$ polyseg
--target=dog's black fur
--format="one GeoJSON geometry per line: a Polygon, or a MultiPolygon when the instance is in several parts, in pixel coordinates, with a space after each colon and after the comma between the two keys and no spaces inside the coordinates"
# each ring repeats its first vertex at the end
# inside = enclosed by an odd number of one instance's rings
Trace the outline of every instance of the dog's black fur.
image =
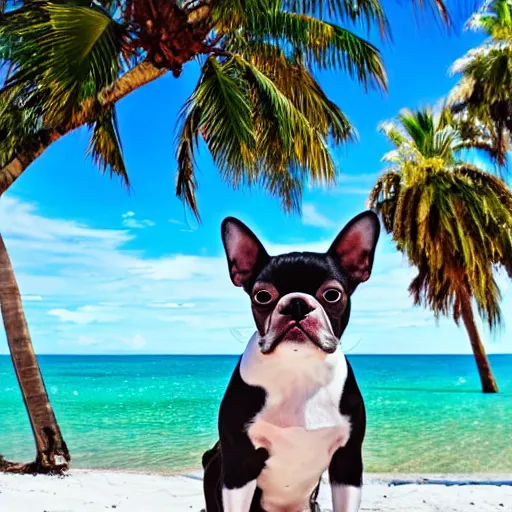
{"type": "MultiPolygon", "coordinates": [[[[365,212],[351,221],[338,236],[328,253],[291,253],[270,258],[251,230],[232,217],[224,221],[222,231],[231,277],[235,285],[242,286],[250,295],[255,284],[260,282],[271,283],[282,297],[290,293],[299,292],[315,297],[320,286],[328,280],[336,280],[347,294],[343,307],[334,308],[327,304],[323,306],[331,324],[333,333],[339,340],[348,323],[350,314],[350,296],[359,283],[369,278],[379,231],[379,222],[372,212],[365,212]],[[247,263],[229,252],[229,226],[234,224],[252,244],[253,254],[247,263]],[[350,258],[345,255],[352,250],[348,237],[353,231],[354,226],[363,219],[372,231],[368,249],[350,258]]],[[[220,407],[219,418],[219,440],[213,448],[204,453],[202,463],[204,470],[204,492],[207,512],[223,512],[222,488],[237,489],[256,479],[264,468],[266,461],[271,455],[265,448],[255,448],[246,431],[248,425],[265,406],[266,392],[264,388],[245,384],[240,372],[240,360],[230,381],[220,407]]],[[[347,360],[347,376],[339,404],[340,413],[350,418],[351,429],[348,441],[334,452],[328,469],[331,482],[358,487],[362,486],[362,474],[363,468],[361,452],[366,425],[365,410],[363,400],[351,367],[347,360]]],[[[253,301],[252,308],[258,330],[262,332],[265,319],[270,312],[253,301]]],[[[264,512],[261,503],[262,490],[257,487],[249,512],[264,512]]],[[[320,511],[317,502],[319,483],[310,497],[310,508],[312,512],[320,511]]]]}

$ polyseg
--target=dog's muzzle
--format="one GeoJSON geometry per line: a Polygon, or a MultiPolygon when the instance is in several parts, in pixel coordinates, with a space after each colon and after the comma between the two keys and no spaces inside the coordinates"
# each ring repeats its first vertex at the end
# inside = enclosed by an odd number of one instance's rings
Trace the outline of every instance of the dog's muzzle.
{"type": "Polygon", "coordinates": [[[329,319],[320,303],[312,296],[301,293],[292,293],[281,298],[269,319],[267,332],[260,340],[261,353],[270,354],[281,342],[312,343],[326,353],[334,353],[339,343],[332,330],[329,319]]]}

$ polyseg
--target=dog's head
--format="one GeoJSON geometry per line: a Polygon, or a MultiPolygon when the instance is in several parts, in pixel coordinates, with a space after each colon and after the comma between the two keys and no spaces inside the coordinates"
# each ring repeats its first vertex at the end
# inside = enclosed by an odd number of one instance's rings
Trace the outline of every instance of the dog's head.
{"type": "Polygon", "coordinates": [[[252,310],[260,338],[259,345],[263,354],[270,354],[281,342],[312,343],[326,353],[334,353],[350,316],[350,297],[359,284],[369,279],[380,229],[378,218],[373,212],[365,212],[352,219],[338,235],[326,253],[297,252],[271,257],[251,230],[240,221],[230,217],[222,222],[222,237],[227,257],[230,275],[233,284],[244,288],[251,298],[252,310]]]}

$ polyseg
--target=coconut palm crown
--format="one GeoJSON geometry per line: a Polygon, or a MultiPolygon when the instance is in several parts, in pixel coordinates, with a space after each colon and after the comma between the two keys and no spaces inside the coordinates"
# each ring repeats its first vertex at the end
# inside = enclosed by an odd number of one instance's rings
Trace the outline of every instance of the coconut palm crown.
{"type": "MultiPolygon", "coordinates": [[[[182,110],[180,131],[177,140],[177,194],[197,213],[194,157],[200,137],[205,141],[222,176],[234,187],[257,184],[264,186],[270,193],[281,198],[286,209],[299,209],[301,184],[308,178],[313,182],[331,182],[336,173],[327,143],[337,144],[354,137],[354,131],[344,114],[325,94],[312,74],[314,70],[332,69],[345,70],[365,87],[386,88],[386,74],[377,48],[349,30],[310,15],[321,7],[334,19],[355,21],[370,25],[377,24],[384,34],[389,25],[378,0],[364,0],[356,5],[343,1],[323,3],[304,1],[286,5],[278,0],[254,0],[242,3],[232,0],[209,1],[137,0],[91,2],[87,0],[66,2],[24,2],[21,7],[9,10],[0,18],[0,52],[6,71],[6,81],[0,93],[0,166],[4,168],[19,154],[34,152],[78,126],[88,124],[92,131],[89,152],[103,171],[108,170],[129,184],[118,132],[114,102],[135,88],[169,70],[178,78],[185,64],[195,60],[201,67],[198,83],[182,110]]],[[[1,169],[0,179],[5,189],[16,177],[7,169],[1,169]]]]}
{"type": "Polygon", "coordinates": [[[382,124],[380,129],[395,148],[383,158],[392,165],[378,180],[370,195],[369,204],[381,217],[386,231],[391,234],[398,249],[406,255],[410,264],[416,267],[418,271],[409,288],[415,303],[430,308],[436,316],[451,314],[457,323],[462,319],[469,333],[485,391],[498,391],[476,329],[472,313],[471,300],[475,302],[479,312],[491,329],[496,327],[501,321],[500,294],[494,273],[499,266],[512,278],[512,194],[503,181],[460,158],[460,149],[466,147],[459,131],[447,122],[450,116],[436,116],[428,109],[416,111],[404,110],[395,121],[382,124]]]}

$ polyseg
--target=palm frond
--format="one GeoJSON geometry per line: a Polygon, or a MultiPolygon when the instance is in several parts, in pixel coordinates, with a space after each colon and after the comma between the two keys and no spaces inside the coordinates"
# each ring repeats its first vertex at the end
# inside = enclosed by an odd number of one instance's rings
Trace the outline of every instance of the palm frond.
{"type": "Polygon", "coordinates": [[[384,134],[393,145],[398,148],[407,142],[406,134],[400,128],[395,122],[385,121],[378,124],[378,131],[384,134]]]}
{"type": "Polygon", "coordinates": [[[8,13],[0,23],[0,46],[7,48],[9,63],[14,68],[6,81],[5,88],[22,88],[24,96],[29,100],[36,91],[41,102],[42,117],[47,126],[63,125],[69,122],[78,104],[85,98],[93,98],[104,88],[115,81],[118,76],[122,34],[123,29],[104,12],[96,8],[62,5],[57,5],[50,3],[37,3],[8,13]]]}
{"type": "MultiPolygon", "coordinates": [[[[327,17],[333,19],[345,21],[353,21],[360,20],[368,25],[373,24],[377,24],[380,29],[381,34],[385,35],[388,28],[388,24],[381,6],[379,2],[375,0],[367,0],[362,2],[352,3],[345,0],[288,0],[286,3],[287,7],[294,11],[318,14],[321,17],[327,17]]],[[[422,9],[428,8],[447,25],[451,25],[451,18],[446,3],[442,0],[413,0],[413,6],[422,9]]]]}
{"type": "Polygon", "coordinates": [[[203,137],[207,143],[213,158],[221,170],[227,171],[231,169],[236,174],[243,175],[246,169],[251,169],[251,162],[248,156],[255,146],[255,141],[247,85],[241,80],[239,70],[232,59],[221,65],[214,57],[209,57],[203,68],[199,84],[194,93],[191,101],[197,105],[201,112],[201,122],[200,126],[203,137]]]}
{"type": "Polygon", "coordinates": [[[270,16],[279,11],[284,12],[292,12],[301,15],[315,16],[322,20],[358,22],[367,27],[377,25],[382,36],[386,38],[389,34],[389,23],[379,0],[363,0],[356,3],[343,0],[329,0],[325,2],[321,0],[251,0],[242,2],[241,0],[219,0],[214,3],[212,14],[214,21],[219,25],[233,30],[243,26],[251,30],[258,29],[262,22],[263,18],[270,16]]]}
{"type": "Polygon", "coordinates": [[[239,77],[239,71],[232,61],[220,65],[214,57],[209,57],[203,67],[201,76],[195,90],[182,109],[180,116],[182,126],[178,140],[177,196],[184,199],[197,217],[198,211],[195,197],[194,150],[198,142],[199,135],[205,140],[216,164],[224,174],[232,174],[243,181],[253,182],[254,162],[250,156],[255,147],[255,140],[247,87],[239,77]]]}
{"type": "MultiPolygon", "coordinates": [[[[512,87],[512,6],[508,0],[498,0],[484,3],[481,8],[468,22],[469,28],[485,32],[490,37],[477,47],[472,49],[452,65],[451,73],[461,75],[459,83],[453,88],[448,97],[448,105],[456,114],[463,115],[465,119],[484,126],[490,136],[493,147],[487,152],[500,169],[500,174],[506,170],[508,161],[507,156],[510,147],[512,131],[512,102],[510,98],[510,91],[512,87]]],[[[482,149],[484,145],[480,139],[477,145],[482,149]]]]}
{"type": "Polygon", "coordinates": [[[277,87],[324,137],[329,138],[336,144],[357,139],[356,134],[348,119],[337,105],[329,99],[315,78],[297,55],[290,57],[286,55],[282,49],[269,43],[253,42],[246,42],[240,46],[229,46],[237,54],[274,82],[277,87]]]}
{"type": "Polygon", "coordinates": [[[285,69],[283,74],[276,74],[273,81],[279,89],[283,92],[310,123],[324,138],[332,140],[334,144],[338,144],[349,141],[355,141],[358,137],[349,120],[337,105],[327,97],[320,85],[310,72],[303,66],[299,64],[292,64],[287,67],[291,68],[292,80],[282,79],[283,75],[288,78],[290,74],[285,69]]]}
{"type": "Polygon", "coordinates": [[[9,89],[0,91],[0,167],[4,166],[12,159],[19,148],[25,146],[27,141],[41,130],[41,125],[39,113],[37,106],[31,106],[19,100],[18,95],[18,91],[15,87],[9,89]]]}
{"type": "Polygon", "coordinates": [[[251,36],[257,39],[273,38],[276,44],[286,47],[291,45],[294,53],[299,53],[302,57],[306,66],[322,69],[338,69],[346,71],[351,77],[356,79],[365,87],[387,88],[387,79],[383,64],[378,49],[367,41],[346,29],[307,15],[281,11],[277,11],[267,16],[259,23],[255,27],[251,27],[251,36]]]}
{"type": "Polygon", "coordinates": [[[130,186],[129,178],[126,169],[120,139],[116,113],[114,107],[102,113],[94,124],[92,128],[92,134],[88,150],[88,154],[92,157],[94,164],[98,166],[103,173],[110,172],[110,178],[114,175],[118,175],[126,186],[130,186]]]}
{"type": "Polygon", "coordinates": [[[370,193],[368,201],[368,207],[376,212],[381,217],[385,229],[387,233],[392,233],[393,229],[395,213],[397,201],[401,191],[401,186],[402,176],[399,170],[394,169],[386,172],[379,178],[370,193]]]}
{"type": "Polygon", "coordinates": [[[211,13],[212,20],[218,29],[227,32],[235,31],[242,26],[246,26],[254,24],[254,19],[260,19],[265,13],[275,8],[279,3],[275,0],[219,0],[214,3],[211,13]]]}
{"type": "Polygon", "coordinates": [[[337,21],[348,21],[353,22],[358,21],[367,27],[376,24],[383,38],[389,36],[389,23],[382,7],[378,0],[363,0],[357,3],[344,0],[285,0],[284,5],[287,10],[301,14],[309,14],[317,16],[321,19],[331,19],[337,21]]]}
{"type": "Polygon", "coordinates": [[[245,73],[246,78],[257,96],[258,107],[267,110],[276,125],[276,131],[279,137],[284,153],[290,160],[290,165],[301,167],[309,171],[308,175],[311,180],[325,183],[333,180],[335,175],[334,167],[324,138],[305,116],[282,91],[278,88],[274,82],[270,79],[255,66],[240,56],[235,56],[236,62],[245,73]]]}
{"type": "Polygon", "coordinates": [[[201,126],[201,110],[198,104],[194,103],[194,95],[187,102],[183,108],[181,114],[182,127],[177,139],[177,154],[178,170],[176,174],[176,194],[191,210],[199,221],[199,211],[196,198],[197,183],[195,173],[195,164],[194,152],[199,142],[199,137],[201,126]]]}
{"type": "Polygon", "coordinates": [[[369,42],[346,29],[308,15],[288,12],[275,8],[261,12],[257,17],[250,19],[247,25],[243,25],[238,29],[225,32],[223,45],[226,49],[244,53],[244,45],[267,44],[277,47],[289,58],[295,58],[300,54],[302,63],[309,69],[338,69],[347,72],[351,78],[358,80],[366,88],[387,88],[387,78],[379,50],[369,42]]]}
{"type": "Polygon", "coordinates": [[[259,44],[245,49],[245,58],[240,53],[220,64],[212,56],[206,62],[196,89],[182,110],[182,124],[178,141],[177,193],[197,215],[195,170],[194,155],[200,137],[204,140],[224,179],[233,187],[259,185],[272,195],[281,198],[285,210],[300,210],[301,189],[306,181],[326,183],[333,182],[335,175],[335,167],[330,155],[327,140],[339,143],[354,135],[350,124],[338,107],[330,101],[309,72],[298,62],[286,58],[279,48],[269,44],[259,48],[259,44]]]}
{"type": "Polygon", "coordinates": [[[434,124],[433,117],[430,111],[425,109],[425,110],[412,111],[408,109],[403,109],[398,116],[398,121],[410,138],[413,144],[417,146],[421,150],[425,150],[428,146],[432,144],[432,139],[434,132],[434,124]]]}
{"type": "Polygon", "coordinates": [[[263,166],[261,170],[261,176],[259,182],[262,187],[273,197],[280,199],[282,207],[285,211],[300,213],[302,205],[302,193],[304,177],[288,170],[283,170],[283,172],[275,172],[275,169],[269,166],[263,166]]]}

